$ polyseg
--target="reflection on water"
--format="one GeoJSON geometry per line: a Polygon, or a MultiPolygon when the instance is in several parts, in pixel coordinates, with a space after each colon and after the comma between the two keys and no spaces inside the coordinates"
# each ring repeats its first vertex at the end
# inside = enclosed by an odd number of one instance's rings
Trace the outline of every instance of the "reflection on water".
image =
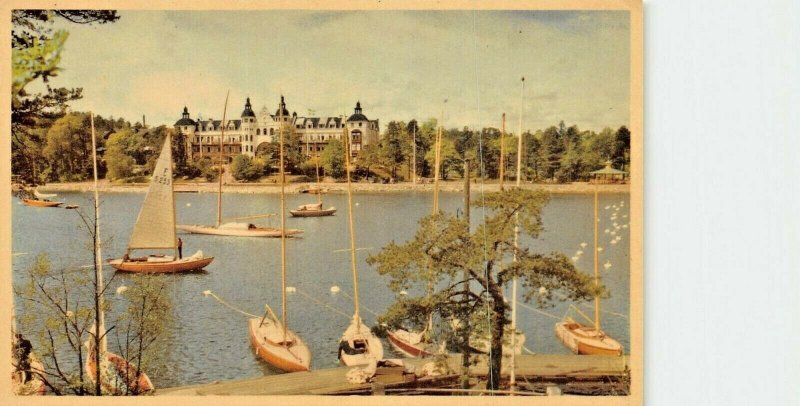
{"type": "MultiPolygon", "coordinates": [[[[265,303],[280,311],[280,239],[220,237],[182,234],[184,253],[190,255],[199,249],[216,258],[205,272],[162,276],[169,280],[174,322],[165,337],[165,372],[151,377],[156,386],[165,387],[258,376],[275,373],[254,355],[248,342],[247,318],[203,295],[203,291],[210,290],[236,306],[254,314],[263,314],[265,303]]],[[[305,339],[313,354],[312,369],[338,366],[336,351],[339,337],[349,323],[345,315],[353,312],[347,221],[346,194],[325,194],[325,204],[339,208],[336,216],[317,218],[287,218],[287,227],[304,229],[304,236],[287,242],[288,284],[298,291],[288,296],[289,325],[305,339]],[[308,300],[304,293],[339,310],[335,312],[308,300]],[[330,293],[332,285],[342,288],[339,294],[330,293]]],[[[392,240],[402,243],[414,235],[418,219],[431,213],[431,193],[404,192],[400,193],[359,193],[354,196],[357,247],[367,248],[357,253],[363,319],[368,323],[374,323],[374,312],[382,312],[391,302],[394,296],[387,287],[387,279],[378,275],[363,259],[392,240]]],[[[91,265],[91,242],[80,229],[81,221],[74,211],[59,209],[40,209],[19,205],[15,198],[13,206],[13,248],[14,284],[22,283],[22,269],[29,267],[38,252],[48,252],[55,266],[91,265]]],[[[603,279],[612,296],[602,302],[602,310],[627,316],[629,308],[629,257],[628,198],[628,194],[603,194],[600,199],[600,262],[603,279]],[[612,266],[606,270],[601,266],[607,262],[612,266]]],[[[544,212],[544,231],[537,241],[522,241],[538,252],[560,251],[569,257],[577,256],[576,266],[583,272],[592,273],[591,246],[581,247],[581,242],[592,243],[592,195],[554,195],[544,212]]],[[[105,241],[104,258],[119,257],[123,252],[145,194],[108,193],[101,196],[101,237],[105,241]]],[[[556,319],[520,307],[518,326],[526,335],[526,348],[539,353],[567,353],[554,336],[553,326],[556,319]]],[[[178,224],[214,224],[216,213],[216,195],[178,193],[176,199],[178,224]]],[[[224,198],[224,218],[229,218],[278,212],[278,195],[226,194],[224,198]]],[[[603,329],[629,349],[629,327],[627,318],[604,312],[603,329]]],[[[454,214],[462,205],[462,196],[456,193],[441,193],[440,208],[454,214]]],[[[58,198],[86,209],[92,206],[90,193],[61,193],[58,198]]],[[[287,208],[317,200],[315,196],[291,195],[287,197],[287,208]]],[[[131,283],[131,275],[117,274],[109,291],[131,283]]],[[[545,311],[560,318],[567,309],[567,304],[559,302],[545,311]]],[[[483,210],[472,208],[472,226],[482,222],[483,210]]],[[[280,220],[274,217],[256,221],[261,224],[277,226],[280,220]]],[[[125,298],[112,294],[111,299],[118,302],[125,298]]],[[[481,199],[477,192],[471,199],[481,199]]]]}

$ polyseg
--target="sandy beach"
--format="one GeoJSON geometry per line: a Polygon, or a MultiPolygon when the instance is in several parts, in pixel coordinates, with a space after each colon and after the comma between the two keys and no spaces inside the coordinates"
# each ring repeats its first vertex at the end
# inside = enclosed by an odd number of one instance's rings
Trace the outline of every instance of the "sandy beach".
{"type": "MultiPolygon", "coordinates": [[[[415,184],[408,182],[392,184],[360,183],[352,183],[354,192],[405,192],[409,191],[428,192],[433,191],[433,184],[415,184]]],[[[527,189],[534,189],[539,188],[557,194],[593,193],[594,185],[576,182],[569,184],[536,184],[526,183],[522,186],[527,189]]],[[[224,183],[224,193],[252,193],[275,194],[280,193],[280,186],[274,183],[224,183]]],[[[93,190],[93,182],[75,182],[73,183],[52,183],[37,187],[39,191],[45,193],[70,192],[87,192],[93,190]]],[[[98,183],[100,192],[142,193],[147,191],[148,184],[144,183],[130,184],[116,184],[103,180],[98,183]]],[[[216,193],[218,186],[217,182],[175,182],[175,192],[194,193],[216,193]]],[[[319,184],[323,190],[334,193],[346,193],[347,183],[343,182],[328,182],[319,184]]],[[[462,192],[464,184],[461,180],[440,182],[440,191],[447,192],[462,192]]],[[[599,186],[600,192],[613,193],[629,193],[629,184],[609,184],[599,186]]],[[[496,182],[489,183],[472,183],[471,187],[473,194],[482,190],[489,192],[498,190],[500,185],[496,182]]],[[[286,186],[286,193],[299,193],[311,187],[315,187],[316,183],[291,183],[286,186]]],[[[513,187],[513,183],[507,182],[504,187],[513,187]]]]}

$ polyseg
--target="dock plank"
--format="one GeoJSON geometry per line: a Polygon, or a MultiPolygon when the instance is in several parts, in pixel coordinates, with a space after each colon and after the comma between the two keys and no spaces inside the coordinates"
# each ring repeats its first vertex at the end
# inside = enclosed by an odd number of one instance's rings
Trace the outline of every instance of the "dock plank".
{"type": "MultiPolygon", "coordinates": [[[[352,384],[347,381],[346,374],[351,368],[347,367],[338,367],[301,372],[271,375],[254,378],[194,385],[172,388],[158,389],[155,394],[172,396],[193,395],[296,395],[328,394],[365,391],[371,389],[371,384],[352,384]]],[[[591,379],[607,376],[620,376],[625,373],[628,362],[628,356],[588,356],[566,355],[525,355],[517,357],[517,376],[532,379],[552,379],[556,378],[591,379]]],[[[488,375],[487,362],[485,357],[470,369],[471,375],[480,377],[488,375]]],[[[430,359],[403,359],[405,365],[419,371],[430,359]]],[[[402,383],[402,375],[391,374],[382,377],[382,383],[390,385],[402,383]]],[[[458,371],[461,364],[460,354],[448,357],[448,363],[451,369],[458,371]]],[[[507,374],[506,367],[502,374],[507,374]]],[[[508,361],[503,363],[507,367],[508,361]]]]}

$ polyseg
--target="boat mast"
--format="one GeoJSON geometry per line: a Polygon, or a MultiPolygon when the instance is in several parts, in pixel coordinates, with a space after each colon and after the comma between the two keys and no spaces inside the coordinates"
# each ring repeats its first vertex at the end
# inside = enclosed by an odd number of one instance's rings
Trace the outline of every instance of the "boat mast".
{"type": "Polygon", "coordinates": [[[412,179],[412,184],[416,184],[417,169],[416,168],[416,134],[417,126],[416,121],[413,129],[413,133],[412,156],[412,172],[413,170],[412,179]]]}
{"type": "MultiPolygon", "coordinates": [[[[361,322],[359,314],[359,295],[356,262],[355,235],[353,218],[352,192],[350,170],[350,145],[348,131],[345,124],[343,132],[343,139],[344,145],[346,174],[348,191],[348,210],[350,237],[351,268],[353,277],[354,303],[355,310],[354,315],[357,325],[357,331],[360,331],[360,324],[361,322]]],[[[345,120],[343,115],[342,120],[345,120]]]]}
{"type": "Polygon", "coordinates": [[[502,115],[502,128],[500,142],[500,153],[499,184],[499,188],[502,192],[503,189],[505,172],[504,174],[505,158],[505,143],[504,139],[505,135],[505,123],[506,115],[504,112],[502,115]]]}
{"type": "MultiPolygon", "coordinates": [[[[513,390],[516,378],[515,373],[516,328],[517,316],[517,279],[515,276],[512,280],[511,333],[511,354],[510,377],[510,384],[513,390]]],[[[518,131],[517,162],[516,175],[516,186],[519,190],[521,186],[521,175],[522,155],[523,149],[522,118],[524,107],[524,77],[522,77],[521,98],[518,131]]],[[[517,251],[519,248],[519,215],[517,211],[515,215],[514,240],[515,253],[514,254],[514,262],[518,261],[517,251]]],[[[503,120],[503,128],[505,124],[505,120],[503,120]]]]}
{"type": "MultiPolygon", "coordinates": [[[[594,214],[593,218],[594,226],[594,266],[595,288],[599,288],[599,270],[598,263],[599,259],[598,244],[598,187],[597,176],[595,176],[594,201],[594,214]]],[[[600,333],[600,298],[597,293],[595,296],[595,331],[600,333]]]]}
{"type": "Polygon", "coordinates": [[[216,225],[218,229],[221,222],[222,194],[222,180],[224,172],[223,161],[224,161],[223,150],[223,145],[226,115],[227,109],[227,105],[230,91],[227,91],[222,121],[221,124],[220,148],[219,155],[219,171],[217,205],[217,220],[216,225]]]}
{"type": "Polygon", "coordinates": [[[280,158],[279,169],[281,189],[280,196],[281,239],[281,294],[283,333],[283,343],[286,344],[287,324],[286,284],[286,239],[285,216],[285,183],[284,160],[284,145],[283,122],[283,108],[279,104],[279,118],[280,158]]]}
{"type": "MultiPolygon", "coordinates": [[[[433,214],[435,214],[439,211],[438,204],[438,194],[439,190],[438,186],[439,182],[440,162],[440,153],[442,136],[443,122],[444,108],[444,104],[442,107],[440,119],[439,126],[436,138],[435,157],[434,180],[434,193],[433,214]]],[[[448,99],[444,99],[444,103],[446,103],[448,99]]]]}
{"type": "Polygon", "coordinates": [[[322,199],[321,198],[322,191],[320,183],[319,170],[319,164],[320,156],[318,152],[315,159],[316,174],[317,190],[318,199],[318,203],[322,203],[322,199]]]}
{"type": "MultiPolygon", "coordinates": [[[[94,116],[92,111],[90,116],[92,143],[93,173],[94,181],[94,203],[95,221],[94,225],[95,241],[95,261],[96,283],[96,290],[98,309],[97,307],[96,322],[97,327],[95,331],[96,337],[100,337],[100,354],[107,352],[107,341],[105,335],[105,325],[103,308],[104,304],[102,289],[104,283],[103,279],[102,264],[102,254],[100,242],[100,228],[98,180],[97,162],[96,149],[97,151],[96,140],[96,135],[94,125],[94,116]]],[[[100,364],[99,357],[96,357],[98,368],[100,364]]]]}

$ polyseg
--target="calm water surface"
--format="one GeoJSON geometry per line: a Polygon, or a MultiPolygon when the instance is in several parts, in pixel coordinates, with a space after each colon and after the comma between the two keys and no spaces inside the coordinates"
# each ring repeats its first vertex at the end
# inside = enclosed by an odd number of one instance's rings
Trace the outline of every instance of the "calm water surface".
{"type": "MultiPolygon", "coordinates": [[[[169,283],[175,321],[165,338],[169,352],[162,354],[170,370],[152,378],[156,386],[165,387],[260,376],[275,373],[255,356],[248,341],[246,318],[202,294],[203,290],[210,290],[238,307],[255,314],[262,314],[265,303],[280,313],[280,239],[220,237],[182,234],[185,256],[199,249],[217,259],[202,273],[162,275],[169,283]]],[[[288,295],[289,323],[307,342],[313,354],[312,368],[337,367],[338,339],[348,324],[348,317],[308,300],[304,293],[348,315],[353,313],[351,272],[348,251],[349,245],[345,194],[325,194],[325,204],[337,207],[340,211],[333,217],[298,219],[287,217],[287,227],[304,229],[304,237],[287,241],[288,285],[296,287],[297,293],[288,295]],[[332,294],[329,289],[335,284],[343,293],[332,294]]],[[[431,193],[404,192],[400,193],[361,193],[354,195],[357,247],[367,248],[357,253],[363,319],[369,324],[394,300],[386,279],[365,263],[365,258],[393,240],[400,243],[414,236],[418,219],[431,213],[431,193]]],[[[81,220],[73,210],[24,207],[15,198],[13,206],[13,248],[14,284],[23,283],[23,270],[33,262],[37,253],[48,252],[54,266],[78,266],[91,264],[91,242],[80,228],[81,220]]],[[[616,234],[622,237],[616,244],[609,243],[615,236],[603,231],[628,223],[629,196],[625,194],[603,194],[600,198],[600,219],[601,273],[612,295],[602,303],[603,313],[603,329],[623,344],[627,353],[629,349],[629,328],[627,316],[629,309],[629,228],[620,228],[616,234]],[[601,266],[608,261],[613,265],[607,271],[601,266]]],[[[543,216],[545,230],[538,240],[523,242],[538,252],[560,251],[570,257],[583,250],[576,264],[582,272],[592,273],[592,195],[554,195],[543,216]],[[590,244],[585,248],[579,247],[582,242],[590,244]]],[[[144,196],[136,193],[106,193],[101,196],[101,234],[106,243],[103,256],[110,258],[122,255],[144,196]]],[[[552,333],[555,318],[520,307],[518,326],[526,335],[526,348],[539,353],[568,353],[552,333]]],[[[212,224],[216,214],[216,195],[179,193],[175,196],[178,224],[212,224]]],[[[226,194],[224,198],[224,218],[278,212],[278,195],[226,194]]],[[[462,195],[457,193],[441,193],[440,208],[453,214],[462,207],[462,195]]],[[[70,204],[78,204],[89,213],[91,193],[61,193],[58,198],[70,204]]],[[[313,195],[288,195],[286,207],[317,201],[313,195]]],[[[567,309],[567,304],[559,302],[546,313],[560,318],[567,309]]],[[[112,292],[120,285],[130,285],[131,277],[120,273],[113,281],[112,292]]],[[[472,208],[473,227],[482,221],[482,209],[472,208]]],[[[256,221],[279,226],[279,219],[256,221]]],[[[581,308],[590,316],[592,307],[590,303],[581,308]]],[[[118,303],[125,298],[111,294],[110,298],[118,303]]],[[[385,342],[387,356],[396,356],[385,342]]],[[[480,193],[473,193],[472,200],[480,199],[480,193]]],[[[109,277],[114,270],[105,266],[109,277]]]]}

